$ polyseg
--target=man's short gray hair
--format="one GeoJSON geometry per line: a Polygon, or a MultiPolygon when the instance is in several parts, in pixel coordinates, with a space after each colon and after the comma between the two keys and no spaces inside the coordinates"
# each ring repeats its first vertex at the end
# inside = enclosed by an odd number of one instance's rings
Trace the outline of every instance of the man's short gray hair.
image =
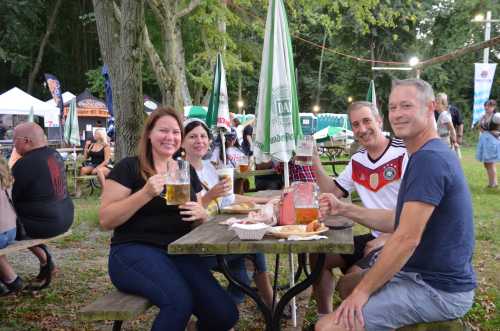
{"type": "Polygon", "coordinates": [[[435,101],[435,97],[433,89],[431,85],[427,82],[423,80],[419,79],[406,79],[402,80],[392,80],[392,89],[395,89],[396,87],[403,86],[415,87],[418,93],[418,98],[422,106],[428,105],[426,104],[431,101],[435,101]]]}
{"type": "Polygon", "coordinates": [[[369,108],[373,116],[376,118],[380,117],[379,111],[378,111],[377,107],[370,102],[366,101],[356,101],[349,105],[348,109],[346,110],[350,120],[350,116],[351,112],[356,111],[362,108],[369,108]]]}

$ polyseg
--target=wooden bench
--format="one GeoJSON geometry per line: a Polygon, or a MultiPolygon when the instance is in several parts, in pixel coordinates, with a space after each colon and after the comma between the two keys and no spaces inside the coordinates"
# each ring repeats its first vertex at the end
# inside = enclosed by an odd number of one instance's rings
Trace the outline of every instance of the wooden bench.
{"type": "Polygon", "coordinates": [[[445,321],[426,323],[421,323],[407,326],[397,329],[399,331],[468,331],[472,330],[460,319],[456,319],[454,320],[445,321]]]}
{"type": "Polygon", "coordinates": [[[134,319],[148,310],[153,305],[148,300],[142,297],[121,292],[116,289],[86,306],[79,311],[79,315],[83,321],[104,321],[109,320],[114,321],[113,326],[113,331],[117,331],[121,330],[123,321],[134,319]]]}
{"type": "MultiPolygon", "coordinates": [[[[0,256],[7,255],[14,252],[24,250],[36,246],[57,240],[72,234],[71,230],[67,230],[69,231],[54,237],[41,239],[34,239],[15,241],[4,248],[0,250],[0,256]]],[[[51,275],[49,274],[45,281],[41,285],[36,287],[32,287],[33,290],[40,290],[45,288],[49,286],[51,282],[51,275]]]]}

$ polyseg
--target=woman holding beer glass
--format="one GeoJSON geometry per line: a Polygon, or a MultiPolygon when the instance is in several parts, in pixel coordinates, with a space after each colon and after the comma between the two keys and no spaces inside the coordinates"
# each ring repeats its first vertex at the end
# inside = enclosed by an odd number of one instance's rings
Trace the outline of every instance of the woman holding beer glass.
{"type": "Polygon", "coordinates": [[[195,255],[169,255],[166,248],[168,244],[181,237],[192,229],[194,222],[204,222],[207,218],[206,210],[197,201],[196,194],[202,189],[195,171],[191,167],[190,176],[190,201],[178,206],[169,204],[160,196],[165,186],[165,174],[174,162],[171,157],[180,147],[183,136],[182,127],[178,112],[170,108],[158,108],[147,119],[140,139],[137,156],[124,158],[112,169],[103,191],[100,212],[100,224],[104,229],[114,230],[109,257],[109,272],[112,283],[121,291],[138,295],[147,298],[160,309],[151,330],[184,330],[192,313],[198,317],[197,330],[230,330],[238,319],[237,309],[230,296],[223,290],[202,261],[202,257],[195,255]]]}
{"type": "MultiPolygon", "coordinates": [[[[184,129],[185,137],[183,143],[186,159],[196,171],[203,188],[202,204],[212,213],[216,213],[221,209],[235,202],[239,203],[242,202],[265,203],[269,201],[269,198],[255,197],[251,197],[232,193],[232,183],[227,179],[219,181],[216,169],[210,161],[201,159],[207,154],[210,143],[210,133],[208,128],[202,121],[194,119],[186,122],[184,129]]],[[[267,271],[265,256],[262,254],[255,254],[253,257],[256,267],[256,271],[254,275],[254,279],[258,289],[265,303],[271,306],[272,302],[272,288],[267,271]]],[[[248,284],[251,283],[247,275],[244,257],[240,256],[232,256],[237,258],[232,260],[228,263],[232,273],[241,281],[248,284]]],[[[234,286],[230,285],[228,289],[236,302],[240,302],[244,299],[244,294],[234,286]]],[[[215,259],[207,259],[210,267],[214,267],[216,263],[215,259]]]]}

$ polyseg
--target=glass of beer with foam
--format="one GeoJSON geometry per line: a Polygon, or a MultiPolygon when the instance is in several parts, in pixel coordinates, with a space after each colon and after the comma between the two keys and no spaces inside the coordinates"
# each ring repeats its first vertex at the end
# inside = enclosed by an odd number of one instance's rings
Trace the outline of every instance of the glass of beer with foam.
{"type": "Polygon", "coordinates": [[[189,162],[179,159],[169,163],[167,169],[167,173],[165,176],[165,197],[167,205],[180,205],[190,201],[190,171],[189,162]]]}

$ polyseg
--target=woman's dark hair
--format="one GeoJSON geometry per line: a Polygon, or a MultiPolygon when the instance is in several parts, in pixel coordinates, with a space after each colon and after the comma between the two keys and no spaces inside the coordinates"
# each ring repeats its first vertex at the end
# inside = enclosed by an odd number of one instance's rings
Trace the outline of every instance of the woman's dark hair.
{"type": "Polygon", "coordinates": [[[179,113],[174,109],[170,107],[159,107],[150,114],[146,121],[139,141],[138,148],[139,167],[141,176],[146,180],[150,177],[156,174],[152,153],[152,146],[149,137],[157,121],[164,116],[169,116],[175,119],[178,124],[181,131],[181,135],[182,139],[184,136],[182,128],[182,122],[179,113]]]}
{"type": "Polygon", "coordinates": [[[204,122],[196,120],[193,120],[184,126],[184,135],[186,135],[197,127],[202,127],[206,132],[209,139],[212,139],[210,131],[204,122]]]}

